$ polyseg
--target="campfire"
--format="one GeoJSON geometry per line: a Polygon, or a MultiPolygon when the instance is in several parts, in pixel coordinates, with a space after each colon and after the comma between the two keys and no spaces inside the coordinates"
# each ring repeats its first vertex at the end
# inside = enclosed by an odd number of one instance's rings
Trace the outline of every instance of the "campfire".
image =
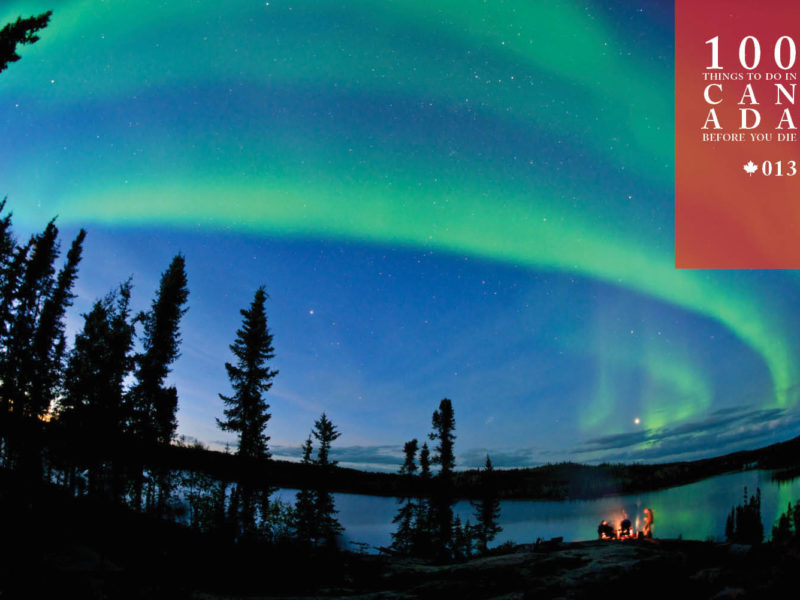
{"type": "Polygon", "coordinates": [[[622,540],[648,538],[652,538],[653,513],[651,509],[645,508],[643,512],[643,527],[639,516],[636,517],[634,524],[623,509],[616,518],[607,520],[603,519],[598,527],[598,537],[602,540],[622,540]]]}

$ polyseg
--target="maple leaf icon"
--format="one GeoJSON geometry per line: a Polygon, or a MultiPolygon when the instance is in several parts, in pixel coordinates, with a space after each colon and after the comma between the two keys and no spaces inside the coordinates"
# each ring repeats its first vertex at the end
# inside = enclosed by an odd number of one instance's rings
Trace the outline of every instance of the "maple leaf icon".
{"type": "Polygon", "coordinates": [[[752,160],[743,166],[744,169],[750,176],[757,171],[758,171],[758,167],[754,162],[753,164],[752,160]]]}

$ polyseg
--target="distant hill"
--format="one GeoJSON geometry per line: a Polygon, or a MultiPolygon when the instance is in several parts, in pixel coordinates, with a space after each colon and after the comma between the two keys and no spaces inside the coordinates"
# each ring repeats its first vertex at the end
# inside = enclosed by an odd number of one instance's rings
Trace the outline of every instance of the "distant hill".
{"type": "MultiPolygon", "coordinates": [[[[593,466],[567,462],[522,469],[494,470],[495,484],[500,498],[553,499],[585,499],[655,490],[686,484],[728,472],[755,469],[776,470],[776,478],[791,478],[800,475],[800,436],[790,440],[754,450],[741,451],[709,459],[658,464],[605,464],[593,466]]],[[[280,460],[257,460],[195,446],[145,446],[131,439],[121,439],[111,448],[103,449],[119,462],[201,472],[220,480],[245,482],[252,487],[276,487],[293,488],[312,487],[323,474],[316,466],[280,460]]],[[[424,495],[434,483],[390,473],[369,472],[336,466],[327,477],[327,484],[332,491],[383,496],[407,496],[424,495]]],[[[97,449],[65,434],[56,427],[45,426],[44,429],[7,431],[6,434],[28,437],[42,434],[44,444],[54,455],[89,460],[96,455],[97,449]]],[[[481,470],[473,469],[454,473],[454,495],[461,498],[476,498],[480,496],[481,470]]]]}
{"type": "MultiPolygon", "coordinates": [[[[755,450],[741,451],[709,459],[658,464],[605,464],[593,466],[568,462],[521,469],[494,470],[495,481],[500,497],[507,498],[552,499],[584,499],[654,490],[686,484],[728,472],[755,469],[774,470],[788,478],[800,475],[800,437],[755,450]]],[[[259,481],[282,487],[298,488],[311,483],[317,474],[315,467],[286,461],[253,462],[243,461],[236,456],[204,449],[172,447],[170,461],[207,472],[211,475],[224,478],[245,478],[255,483],[259,481]]],[[[385,496],[399,496],[419,494],[426,491],[421,481],[389,473],[368,472],[337,466],[329,482],[335,491],[385,496]]],[[[457,497],[468,498],[480,496],[481,470],[474,469],[455,473],[454,482],[457,497]]]]}

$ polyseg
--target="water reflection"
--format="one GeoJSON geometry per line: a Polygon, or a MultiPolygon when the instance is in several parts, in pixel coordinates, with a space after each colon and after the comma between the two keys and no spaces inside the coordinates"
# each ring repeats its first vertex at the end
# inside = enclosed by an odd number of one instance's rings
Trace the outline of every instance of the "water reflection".
{"type": "MultiPolygon", "coordinates": [[[[732,507],[742,502],[743,489],[746,485],[750,494],[760,487],[762,495],[762,517],[766,537],[770,535],[772,526],[789,503],[800,499],[800,479],[782,483],[772,482],[770,471],[748,471],[719,476],[685,486],[635,495],[576,501],[560,501],[506,500],[501,503],[501,524],[503,529],[491,546],[506,542],[529,543],[541,538],[563,537],[566,541],[596,538],[599,521],[606,519],[616,527],[619,523],[621,511],[625,510],[632,520],[642,517],[643,507],[650,507],[655,513],[654,533],[657,538],[724,539],[725,520],[732,507]]],[[[335,494],[339,520],[345,529],[345,540],[366,543],[373,547],[390,546],[393,528],[392,520],[398,508],[397,499],[351,494],[335,494]]],[[[473,510],[469,502],[460,502],[454,507],[462,522],[473,519],[473,510]]],[[[275,496],[293,503],[296,490],[282,489],[275,496]]]]}

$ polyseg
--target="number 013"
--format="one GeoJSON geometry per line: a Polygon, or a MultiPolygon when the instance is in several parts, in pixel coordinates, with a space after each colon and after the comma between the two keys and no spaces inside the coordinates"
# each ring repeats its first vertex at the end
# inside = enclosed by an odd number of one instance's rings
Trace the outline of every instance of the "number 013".
{"type": "Polygon", "coordinates": [[[761,166],[761,171],[764,176],[793,176],[797,174],[796,161],[792,160],[784,162],[782,161],[764,161],[761,166]],[[785,166],[786,171],[783,170],[785,166]]]}

